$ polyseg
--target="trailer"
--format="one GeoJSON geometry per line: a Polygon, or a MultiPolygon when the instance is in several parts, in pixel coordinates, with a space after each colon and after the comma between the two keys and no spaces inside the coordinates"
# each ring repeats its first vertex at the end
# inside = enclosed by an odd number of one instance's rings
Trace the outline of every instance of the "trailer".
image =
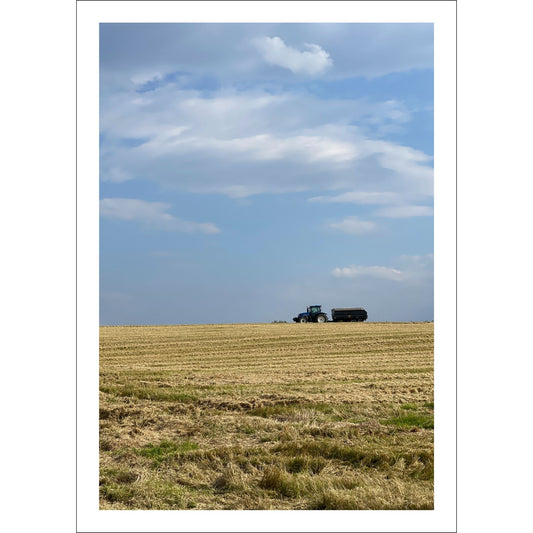
{"type": "Polygon", "coordinates": [[[342,321],[347,322],[349,321],[362,322],[368,319],[368,314],[366,310],[362,308],[333,308],[331,311],[332,322],[340,322],[342,321]]]}

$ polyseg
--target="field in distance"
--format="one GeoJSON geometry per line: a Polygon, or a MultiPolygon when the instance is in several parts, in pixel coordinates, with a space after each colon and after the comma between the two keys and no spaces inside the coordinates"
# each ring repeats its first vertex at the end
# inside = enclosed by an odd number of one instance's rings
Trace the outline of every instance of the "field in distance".
{"type": "Polygon", "coordinates": [[[280,324],[251,324],[100,327],[100,509],[432,509],[434,449],[433,412],[433,323],[358,323],[280,324]]]}

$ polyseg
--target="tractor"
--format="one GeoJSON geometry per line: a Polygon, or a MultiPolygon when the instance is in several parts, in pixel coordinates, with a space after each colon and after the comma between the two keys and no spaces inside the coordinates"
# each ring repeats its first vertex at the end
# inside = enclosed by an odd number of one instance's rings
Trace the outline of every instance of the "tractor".
{"type": "Polygon", "coordinates": [[[301,323],[314,322],[323,323],[329,321],[326,313],[322,312],[321,305],[312,305],[307,307],[307,311],[299,314],[298,316],[293,318],[293,321],[301,323]]]}

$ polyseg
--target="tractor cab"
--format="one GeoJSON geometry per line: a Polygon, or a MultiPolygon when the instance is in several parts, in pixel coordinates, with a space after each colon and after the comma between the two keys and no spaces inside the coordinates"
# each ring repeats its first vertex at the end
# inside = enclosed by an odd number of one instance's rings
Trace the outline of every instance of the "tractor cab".
{"type": "Polygon", "coordinates": [[[307,312],[310,316],[312,319],[317,315],[321,313],[321,305],[315,305],[307,307],[307,312]]]}

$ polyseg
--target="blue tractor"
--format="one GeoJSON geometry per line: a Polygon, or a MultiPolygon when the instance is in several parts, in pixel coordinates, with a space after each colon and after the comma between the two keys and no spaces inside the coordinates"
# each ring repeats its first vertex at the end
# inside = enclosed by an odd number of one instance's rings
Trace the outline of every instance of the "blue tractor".
{"type": "Polygon", "coordinates": [[[326,313],[322,312],[321,305],[313,305],[308,307],[307,306],[307,311],[299,314],[298,316],[293,318],[293,321],[301,323],[314,322],[323,323],[329,321],[326,313]]]}

